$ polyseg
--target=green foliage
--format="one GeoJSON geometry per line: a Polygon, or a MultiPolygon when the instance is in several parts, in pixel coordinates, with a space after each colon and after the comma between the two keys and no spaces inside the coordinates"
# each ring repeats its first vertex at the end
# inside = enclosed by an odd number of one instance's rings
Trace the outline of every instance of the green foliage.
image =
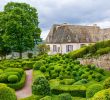
{"type": "Polygon", "coordinates": [[[104,89],[106,90],[102,90],[96,93],[92,99],[95,100],[110,100],[110,89],[104,89]]]}
{"type": "Polygon", "coordinates": [[[86,47],[80,48],[79,50],[73,51],[69,53],[68,54],[69,57],[73,59],[85,57],[83,56],[87,57],[85,56],[91,56],[89,57],[93,56],[100,55],[106,54],[110,52],[110,40],[106,40],[106,41],[97,42],[96,44],[93,44],[86,47]],[[96,55],[94,55],[94,54],[95,54],[96,55]]]}
{"type": "Polygon", "coordinates": [[[12,89],[6,86],[1,85],[3,86],[1,86],[0,84],[0,100],[17,100],[17,98],[15,94],[15,91],[12,89]]]}
{"type": "Polygon", "coordinates": [[[14,83],[18,82],[18,76],[16,75],[10,75],[9,77],[8,75],[8,80],[10,83],[14,83]]]}
{"type": "MultiPolygon", "coordinates": [[[[2,35],[3,41],[5,42],[6,46],[11,48],[11,50],[15,51],[20,53],[20,58],[22,58],[22,52],[29,50],[31,50],[34,46],[35,42],[39,41],[40,39],[40,35],[41,31],[38,27],[39,22],[38,21],[38,17],[37,10],[29,5],[25,3],[9,2],[9,3],[5,5],[3,13],[4,15],[1,19],[0,24],[3,24],[1,29],[3,30],[2,35]]],[[[6,50],[8,50],[7,48],[6,50]]]]}
{"type": "Polygon", "coordinates": [[[106,54],[110,52],[110,47],[105,47],[107,48],[102,48],[96,51],[97,56],[98,55],[101,55],[106,54]]]}
{"type": "Polygon", "coordinates": [[[6,83],[7,81],[8,76],[6,74],[2,74],[1,76],[0,74],[0,83],[6,83]]]}
{"type": "Polygon", "coordinates": [[[61,94],[58,96],[59,100],[72,100],[72,96],[68,93],[64,93],[62,94],[61,94]]]}
{"type": "Polygon", "coordinates": [[[46,67],[45,66],[41,66],[40,69],[41,72],[46,72],[46,67]]]}
{"type": "Polygon", "coordinates": [[[33,57],[33,53],[28,53],[28,58],[32,58],[33,57]]]}
{"type": "Polygon", "coordinates": [[[110,77],[106,79],[103,84],[105,89],[106,89],[110,88],[110,77]]]}
{"type": "Polygon", "coordinates": [[[85,97],[86,95],[86,87],[81,85],[59,85],[57,86],[52,89],[52,93],[56,94],[57,95],[63,93],[70,93],[72,96],[77,97],[85,97]]]}
{"type": "Polygon", "coordinates": [[[66,85],[71,85],[76,81],[73,79],[63,79],[63,81],[62,79],[60,83],[66,85]]]}
{"type": "Polygon", "coordinates": [[[22,77],[19,82],[13,84],[7,83],[8,86],[16,90],[18,90],[24,87],[26,79],[26,73],[24,71],[24,75],[23,73],[22,77]]]}
{"type": "Polygon", "coordinates": [[[39,43],[38,48],[39,55],[42,55],[47,54],[50,49],[50,47],[48,45],[44,44],[40,44],[39,43]]]}
{"type": "Polygon", "coordinates": [[[87,98],[90,98],[94,96],[94,94],[103,89],[103,86],[99,84],[94,84],[92,85],[87,88],[86,95],[87,98]]]}
{"type": "Polygon", "coordinates": [[[39,70],[42,65],[43,67],[43,62],[41,61],[36,61],[36,62],[33,66],[33,67],[35,70],[39,70]]]}
{"type": "Polygon", "coordinates": [[[38,77],[38,78],[34,80],[32,87],[32,93],[35,95],[41,95],[45,96],[46,95],[50,95],[50,87],[48,81],[43,77],[38,77]]]}
{"type": "Polygon", "coordinates": [[[52,100],[51,96],[46,96],[40,99],[41,100],[52,100]]]}

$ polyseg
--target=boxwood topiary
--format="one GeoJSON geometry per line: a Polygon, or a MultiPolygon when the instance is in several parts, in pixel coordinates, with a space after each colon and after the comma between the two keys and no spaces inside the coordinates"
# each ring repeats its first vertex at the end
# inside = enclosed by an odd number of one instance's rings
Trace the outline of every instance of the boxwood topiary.
{"type": "Polygon", "coordinates": [[[43,77],[38,77],[38,78],[34,80],[32,87],[32,93],[35,95],[44,95],[42,96],[50,95],[50,87],[48,81],[49,80],[47,80],[43,77]]]}
{"type": "Polygon", "coordinates": [[[103,89],[103,86],[100,84],[94,84],[92,85],[87,88],[86,95],[87,98],[90,98],[94,96],[94,94],[103,89]]]}
{"type": "Polygon", "coordinates": [[[110,88],[110,77],[106,79],[103,84],[105,89],[106,89],[110,88]]]}
{"type": "Polygon", "coordinates": [[[63,93],[59,95],[58,96],[59,100],[72,100],[72,96],[68,93],[63,93]]]}
{"type": "Polygon", "coordinates": [[[46,67],[45,66],[41,66],[40,69],[41,72],[46,72],[46,67]]]}
{"type": "Polygon", "coordinates": [[[8,75],[8,81],[11,83],[15,83],[19,81],[17,80],[19,80],[17,75],[10,75],[9,77],[8,75]]]}
{"type": "Polygon", "coordinates": [[[17,98],[15,94],[15,91],[12,89],[6,86],[0,86],[0,100],[17,100],[17,98]]]}
{"type": "Polygon", "coordinates": [[[92,99],[93,100],[110,100],[110,89],[104,89],[106,90],[102,90],[96,93],[92,99]]]}

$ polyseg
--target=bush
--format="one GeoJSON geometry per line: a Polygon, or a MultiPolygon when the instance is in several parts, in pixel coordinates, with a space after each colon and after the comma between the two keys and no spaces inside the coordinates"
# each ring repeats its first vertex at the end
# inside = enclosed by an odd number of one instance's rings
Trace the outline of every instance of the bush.
{"type": "Polygon", "coordinates": [[[43,61],[37,61],[33,66],[34,70],[39,70],[42,65],[43,67],[43,61]]]}
{"type": "Polygon", "coordinates": [[[18,76],[16,75],[10,75],[9,77],[8,75],[8,80],[10,83],[14,83],[18,82],[18,76]]]}
{"type": "Polygon", "coordinates": [[[97,71],[98,72],[101,74],[105,73],[104,72],[104,69],[98,68],[97,71]]]}
{"type": "Polygon", "coordinates": [[[51,90],[53,94],[57,95],[63,93],[70,93],[72,96],[77,97],[86,97],[86,87],[81,85],[59,85],[55,87],[51,90]]]}
{"type": "Polygon", "coordinates": [[[4,72],[18,72],[22,77],[22,75],[24,72],[24,70],[20,68],[8,68],[4,70],[6,71],[4,72]]]}
{"type": "Polygon", "coordinates": [[[41,100],[52,100],[51,96],[46,96],[40,99],[41,100]]]}
{"type": "Polygon", "coordinates": [[[110,89],[104,89],[106,90],[102,90],[96,93],[92,99],[93,100],[110,100],[110,89]]]}
{"type": "Polygon", "coordinates": [[[23,73],[22,77],[19,82],[11,84],[9,83],[7,83],[8,86],[16,90],[18,90],[22,88],[23,87],[24,87],[26,79],[26,73],[24,71],[24,75],[23,73]]]}
{"type": "Polygon", "coordinates": [[[102,48],[96,51],[97,56],[98,55],[101,55],[106,54],[110,52],[110,47],[105,47],[107,48],[102,48]]]}
{"type": "Polygon", "coordinates": [[[98,73],[95,75],[95,80],[99,82],[100,81],[102,80],[102,75],[98,73]]]}
{"type": "Polygon", "coordinates": [[[28,55],[28,58],[32,58],[33,54],[34,53],[28,53],[27,57],[28,55]]]}
{"type": "Polygon", "coordinates": [[[0,86],[0,100],[17,100],[15,93],[15,91],[10,88],[6,86],[0,86]]]}
{"type": "Polygon", "coordinates": [[[36,62],[33,61],[23,61],[22,63],[22,67],[25,69],[32,69],[33,68],[33,64],[36,62]]]}
{"type": "Polygon", "coordinates": [[[86,97],[89,98],[93,97],[94,95],[94,94],[103,89],[103,86],[99,84],[94,84],[90,86],[89,86],[86,92],[86,97]]]}
{"type": "Polygon", "coordinates": [[[88,79],[88,75],[86,74],[82,74],[81,77],[81,79],[88,79]]]}
{"type": "Polygon", "coordinates": [[[50,95],[50,87],[48,81],[43,77],[38,77],[38,78],[34,80],[32,87],[32,93],[36,95],[41,95],[45,96],[46,95],[50,95]]]}
{"type": "Polygon", "coordinates": [[[72,98],[70,94],[68,93],[64,93],[59,95],[58,96],[59,100],[72,100],[72,98]]]}
{"type": "Polygon", "coordinates": [[[110,88],[110,77],[108,78],[104,81],[104,85],[103,83],[105,89],[106,89],[110,88]]]}
{"type": "Polygon", "coordinates": [[[7,81],[8,76],[5,74],[1,74],[0,77],[0,83],[7,83],[8,79],[7,81]]]}
{"type": "Polygon", "coordinates": [[[63,81],[62,79],[60,83],[66,85],[71,85],[76,81],[73,79],[63,79],[63,81]]]}
{"type": "Polygon", "coordinates": [[[0,68],[0,74],[4,73],[3,72],[2,68],[1,70],[0,68]]]}
{"type": "Polygon", "coordinates": [[[41,66],[40,69],[41,72],[46,72],[46,67],[45,66],[41,66]]]}

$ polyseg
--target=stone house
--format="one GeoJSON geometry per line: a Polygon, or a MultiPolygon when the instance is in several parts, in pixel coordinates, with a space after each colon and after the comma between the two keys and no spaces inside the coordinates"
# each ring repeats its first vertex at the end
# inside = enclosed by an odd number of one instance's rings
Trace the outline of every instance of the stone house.
{"type": "Polygon", "coordinates": [[[62,54],[75,50],[76,50],[82,47],[82,46],[92,44],[96,42],[108,39],[110,39],[110,28],[104,29],[102,29],[95,24],[96,25],[90,26],[74,25],[65,24],[61,24],[61,25],[60,25],[57,24],[53,25],[47,37],[46,38],[46,44],[50,47],[50,51],[49,54],[63,53],[62,54]]]}

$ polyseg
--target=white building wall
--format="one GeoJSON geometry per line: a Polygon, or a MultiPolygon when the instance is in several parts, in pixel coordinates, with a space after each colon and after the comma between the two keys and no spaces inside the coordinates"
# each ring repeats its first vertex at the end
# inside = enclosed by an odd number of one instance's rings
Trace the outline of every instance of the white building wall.
{"type": "Polygon", "coordinates": [[[72,45],[73,47],[73,51],[79,49],[80,49],[80,48],[82,44],[86,45],[86,46],[90,44],[91,43],[68,43],[64,44],[47,44],[50,48],[50,50],[49,54],[50,54],[63,53],[61,54],[67,53],[66,48],[67,45],[72,45]],[[53,52],[53,45],[56,45],[57,49],[57,52],[53,52]],[[60,48],[59,52],[58,49],[58,48],[60,48]]]}

